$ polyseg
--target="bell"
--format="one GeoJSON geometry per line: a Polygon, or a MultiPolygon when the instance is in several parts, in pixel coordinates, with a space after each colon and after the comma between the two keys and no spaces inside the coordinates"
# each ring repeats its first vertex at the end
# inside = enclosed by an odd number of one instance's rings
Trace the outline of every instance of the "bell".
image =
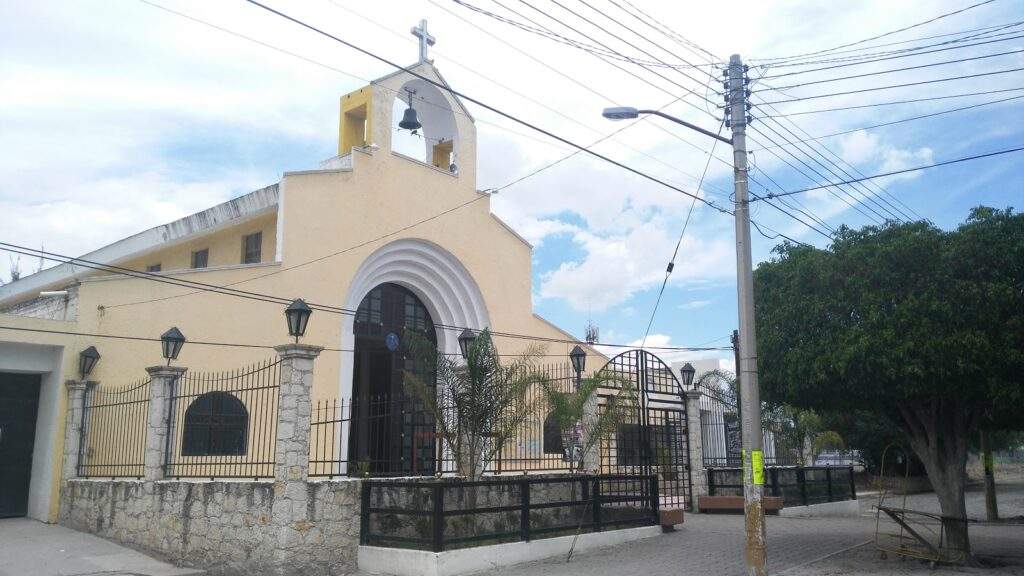
{"type": "Polygon", "coordinates": [[[422,125],[418,120],[416,110],[410,105],[405,111],[402,119],[399,124],[399,128],[409,130],[416,130],[422,127],[422,125]]]}

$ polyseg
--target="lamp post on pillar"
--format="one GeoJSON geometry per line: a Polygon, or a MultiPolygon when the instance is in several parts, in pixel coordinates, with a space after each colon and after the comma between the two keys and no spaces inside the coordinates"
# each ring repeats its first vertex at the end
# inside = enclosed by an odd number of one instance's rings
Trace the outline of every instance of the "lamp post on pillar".
{"type": "Polygon", "coordinates": [[[186,340],[184,336],[177,327],[173,327],[161,335],[161,347],[162,355],[167,362],[163,365],[150,366],[146,369],[150,376],[150,398],[147,425],[144,461],[144,476],[146,481],[154,481],[165,477],[168,473],[168,468],[173,445],[173,405],[177,381],[187,369],[183,367],[170,365],[171,361],[177,358],[186,340]]]}
{"type": "Polygon", "coordinates": [[[62,467],[62,479],[74,478],[81,475],[81,468],[84,464],[83,457],[87,431],[87,421],[86,406],[89,390],[94,387],[97,383],[86,380],[100,358],[100,354],[94,346],[90,346],[79,353],[79,366],[80,380],[69,380],[65,382],[68,396],[65,417],[65,432],[62,467]]]}

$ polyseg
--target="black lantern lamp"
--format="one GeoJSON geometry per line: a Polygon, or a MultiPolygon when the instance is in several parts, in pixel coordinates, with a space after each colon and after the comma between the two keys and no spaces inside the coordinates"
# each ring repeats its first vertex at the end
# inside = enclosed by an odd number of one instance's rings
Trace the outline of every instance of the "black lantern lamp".
{"type": "Polygon", "coordinates": [[[682,379],[682,384],[684,389],[690,389],[694,379],[695,373],[695,369],[690,363],[686,363],[680,370],[680,372],[682,379]]]}
{"type": "Polygon", "coordinates": [[[177,327],[173,327],[161,335],[162,353],[164,358],[167,359],[167,366],[173,360],[177,358],[186,339],[177,327]]]}
{"type": "Polygon", "coordinates": [[[578,388],[583,370],[585,369],[586,353],[579,345],[576,345],[569,354],[570,359],[574,370],[576,374],[576,386],[578,388]]]}
{"type": "Polygon", "coordinates": [[[422,126],[418,119],[417,114],[413,106],[413,98],[415,91],[407,88],[408,98],[408,107],[405,111],[402,119],[399,124],[399,128],[409,130],[419,130],[422,126]]]}
{"type": "Polygon", "coordinates": [[[97,350],[94,346],[90,346],[79,353],[79,370],[82,380],[85,380],[86,378],[91,372],[96,363],[101,357],[97,350]]]}
{"type": "Polygon", "coordinates": [[[477,337],[476,333],[475,333],[467,327],[458,337],[458,341],[463,358],[468,360],[470,351],[477,337]]]}
{"type": "Polygon", "coordinates": [[[298,343],[299,338],[304,335],[312,311],[308,305],[301,299],[296,299],[286,308],[285,313],[288,326],[289,334],[295,338],[295,342],[298,343]]]}

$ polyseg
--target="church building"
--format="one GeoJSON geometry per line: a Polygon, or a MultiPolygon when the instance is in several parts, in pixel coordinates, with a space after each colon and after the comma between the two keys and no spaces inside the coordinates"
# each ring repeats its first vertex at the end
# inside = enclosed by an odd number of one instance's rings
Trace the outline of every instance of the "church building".
{"type": "MultiPolygon", "coordinates": [[[[312,402],[381,397],[397,393],[402,385],[402,362],[394,339],[409,327],[426,333],[443,353],[458,354],[460,333],[492,329],[499,353],[514,355],[539,342],[562,363],[577,339],[533,312],[531,297],[531,245],[492,212],[488,193],[477,190],[477,135],[472,114],[446,87],[447,83],[425,54],[429,37],[423,32],[420,62],[408,69],[392,73],[341,97],[337,155],[320,163],[318,169],[284,172],[280,181],[189,216],[141,232],[0,287],[0,517],[24,515],[52,523],[59,515],[63,455],[77,448],[64,445],[69,380],[87,380],[125,390],[145,376],[147,367],[163,364],[160,336],[175,326],[186,340],[174,365],[210,372],[233,370],[274,357],[274,346],[289,342],[283,303],[300,297],[314,309],[301,343],[322,346],[312,383],[312,402]],[[397,138],[421,140],[421,154],[403,154],[392,147],[397,138]],[[83,374],[83,359],[95,364],[83,374]]],[[[207,407],[209,418],[230,418],[230,410],[207,407]]],[[[605,359],[589,347],[589,367],[600,367],[605,359]]]]}

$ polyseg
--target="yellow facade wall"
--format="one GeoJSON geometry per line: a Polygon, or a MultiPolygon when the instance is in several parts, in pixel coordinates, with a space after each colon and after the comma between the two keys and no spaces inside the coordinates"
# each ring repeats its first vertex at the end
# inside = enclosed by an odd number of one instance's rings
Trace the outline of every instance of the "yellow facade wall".
{"type": "Polygon", "coordinates": [[[274,262],[276,250],[276,210],[237,225],[229,226],[150,253],[144,256],[136,257],[117,265],[136,270],[145,271],[149,265],[160,264],[163,272],[187,269],[191,268],[191,255],[196,250],[209,249],[208,267],[236,265],[241,263],[243,237],[256,232],[262,232],[261,262],[274,262]]]}

